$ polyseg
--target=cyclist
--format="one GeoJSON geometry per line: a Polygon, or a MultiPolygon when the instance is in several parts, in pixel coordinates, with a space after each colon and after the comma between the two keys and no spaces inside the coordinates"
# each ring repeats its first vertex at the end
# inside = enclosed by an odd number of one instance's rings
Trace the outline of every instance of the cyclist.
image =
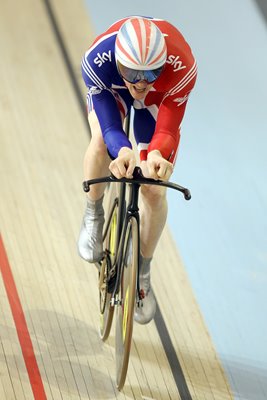
{"type": "MultiPolygon", "coordinates": [[[[84,179],[88,180],[107,175],[110,170],[117,178],[132,177],[134,167],[139,163],[130,141],[124,133],[122,122],[132,105],[134,109],[133,128],[143,174],[150,178],[168,180],[172,174],[180,138],[180,127],[184,114],[189,94],[193,88],[196,80],[197,70],[196,62],[189,46],[180,32],[172,25],[164,20],[145,17],[134,16],[117,21],[105,32],[97,37],[84,56],[82,62],[82,75],[88,90],[87,100],[88,108],[88,116],[92,137],[84,159],[84,179]]],[[[160,187],[146,185],[141,187],[140,219],[141,223],[141,254],[140,285],[144,292],[143,307],[135,309],[135,320],[140,323],[148,323],[154,316],[156,309],[156,302],[150,283],[150,266],[153,254],[165,224],[167,215],[166,190],[160,187]]],[[[103,200],[104,184],[93,185],[88,195],[86,208],[78,241],[78,250],[81,257],[90,263],[100,261],[103,255],[102,240],[102,233],[104,221],[103,200]]]]}

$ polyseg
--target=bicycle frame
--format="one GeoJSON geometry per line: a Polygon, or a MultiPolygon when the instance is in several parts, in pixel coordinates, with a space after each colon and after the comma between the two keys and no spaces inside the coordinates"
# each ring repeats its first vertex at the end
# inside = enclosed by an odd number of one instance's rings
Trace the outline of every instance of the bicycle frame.
{"type": "Polygon", "coordinates": [[[123,260],[123,254],[122,249],[124,245],[128,223],[131,218],[135,218],[137,222],[138,228],[138,255],[139,253],[138,266],[137,292],[139,295],[139,279],[140,257],[140,235],[139,231],[140,223],[138,201],[139,195],[140,183],[135,183],[137,182],[132,181],[130,185],[130,191],[128,204],[124,215],[122,228],[118,246],[117,257],[114,264],[117,271],[116,277],[116,281],[111,300],[111,305],[117,304],[116,295],[118,293],[120,278],[121,280],[121,268],[123,260]]]}
{"type": "Polygon", "coordinates": [[[112,323],[114,311],[116,307],[116,332],[115,336],[116,380],[117,388],[121,390],[125,382],[128,367],[131,345],[133,329],[134,313],[135,307],[141,307],[143,304],[144,293],[140,289],[140,262],[141,258],[140,249],[140,221],[138,203],[140,186],[143,184],[150,185],[156,185],[174,189],[182,192],[186,200],[190,199],[191,195],[189,190],[173,183],[153,180],[144,177],[140,168],[135,167],[132,179],[123,178],[118,180],[113,175],[98,179],[83,182],[83,187],[85,192],[90,191],[90,185],[100,183],[120,183],[119,189],[119,197],[110,187],[110,202],[108,208],[108,219],[104,234],[103,242],[105,246],[103,258],[99,265],[100,322],[100,337],[105,341],[109,335],[112,323]],[[125,191],[128,185],[129,193],[125,191]],[[110,239],[112,237],[112,245],[110,246],[110,239]]]}
{"type": "MultiPolygon", "coordinates": [[[[186,200],[190,200],[191,196],[190,191],[186,188],[171,182],[167,182],[144,177],[140,167],[135,167],[133,175],[133,179],[124,178],[118,179],[112,175],[105,177],[91,180],[83,182],[83,188],[85,192],[89,192],[90,188],[90,185],[94,184],[107,182],[108,183],[114,183],[116,182],[124,185],[123,192],[121,195],[122,198],[125,194],[125,183],[129,184],[130,188],[130,192],[128,204],[124,214],[123,221],[119,221],[120,226],[119,231],[121,234],[119,238],[115,260],[113,266],[116,270],[116,280],[112,295],[111,302],[112,307],[116,304],[116,293],[117,295],[121,275],[122,253],[122,245],[123,247],[126,233],[126,229],[130,218],[135,218],[138,225],[138,235],[139,233],[139,207],[138,207],[139,191],[141,184],[162,186],[167,188],[171,188],[181,192],[186,200]]],[[[139,296],[139,300],[141,302],[139,282],[139,276],[140,258],[139,256],[138,266],[137,292],[139,296]]],[[[140,237],[138,237],[138,253],[140,257],[140,237]]],[[[122,201],[119,201],[120,207],[123,207],[122,201]]],[[[117,206],[115,201],[113,207],[117,206]]],[[[104,236],[105,238],[106,233],[105,231],[104,236]]]]}

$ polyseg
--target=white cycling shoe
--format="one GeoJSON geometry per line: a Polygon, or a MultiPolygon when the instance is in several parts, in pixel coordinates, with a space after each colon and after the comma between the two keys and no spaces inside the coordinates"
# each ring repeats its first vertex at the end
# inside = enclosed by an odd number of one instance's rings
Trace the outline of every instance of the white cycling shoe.
{"type": "Polygon", "coordinates": [[[104,222],[104,211],[102,203],[103,201],[103,197],[95,202],[88,200],[87,205],[82,223],[81,229],[77,244],[79,256],[90,263],[95,263],[100,261],[103,257],[103,247],[102,238],[104,222]]]}
{"type": "Polygon", "coordinates": [[[156,311],[156,302],[152,288],[150,282],[150,265],[151,259],[145,259],[141,256],[141,263],[140,274],[139,279],[140,289],[143,293],[144,297],[142,301],[142,306],[136,306],[135,308],[134,319],[137,323],[142,324],[146,324],[150,322],[154,318],[156,311]]]}

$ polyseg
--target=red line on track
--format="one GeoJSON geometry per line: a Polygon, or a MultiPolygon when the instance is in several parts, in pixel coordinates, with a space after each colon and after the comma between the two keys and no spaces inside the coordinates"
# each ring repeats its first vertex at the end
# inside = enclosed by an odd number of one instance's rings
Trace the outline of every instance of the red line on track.
{"type": "Polygon", "coordinates": [[[45,400],[47,399],[35,355],[32,343],[18,293],[4,245],[1,235],[0,236],[0,268],[7,295],[13,316],[21,348],[28,374],[34,397],[37,400],[45,400]]]}

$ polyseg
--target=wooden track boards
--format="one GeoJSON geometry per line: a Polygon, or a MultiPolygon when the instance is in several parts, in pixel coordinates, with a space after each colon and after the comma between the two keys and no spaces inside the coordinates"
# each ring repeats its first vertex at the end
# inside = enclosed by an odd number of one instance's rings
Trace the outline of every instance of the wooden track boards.
{"type": "MultiPolygon", "coordinates": [[[[98,337],[98,311],[97,274],[93,267],[80,260],[76,251],[76,243],[85,202],[81,188],[83,155],[88,143],[88,130],[64,59],[50,21],[45,1],[27,0],[21,2],[4,0],[1,5],[0,24],[1,64],[0,123],[1,127],[0,158],[1,195],[0,206],[0,221],[1,233],[26,320],[47,399],[151,399],[160,400],[179,399],[180,397],[169,363],[154,322],[146,326],[134,325],[134,337],[127,381],[123,391],[118,394],[114,382],[114,330],[107,344],[103,344],[98,337]]],[[[193,295],[185,272],[167,228],[166,228],[154,262],[153,285],[162,314],[193,399],[232,399],[229,388],[193,295]]],[[[0,399],[34,399],[3,280],[0,278],[0,399]]],[[[79,90],[86,96],[80,74],[80,61],[93,36],[82,0],[70,1],[54,0],[51,4],[59,32],[63,39],[79,90]]]]}

